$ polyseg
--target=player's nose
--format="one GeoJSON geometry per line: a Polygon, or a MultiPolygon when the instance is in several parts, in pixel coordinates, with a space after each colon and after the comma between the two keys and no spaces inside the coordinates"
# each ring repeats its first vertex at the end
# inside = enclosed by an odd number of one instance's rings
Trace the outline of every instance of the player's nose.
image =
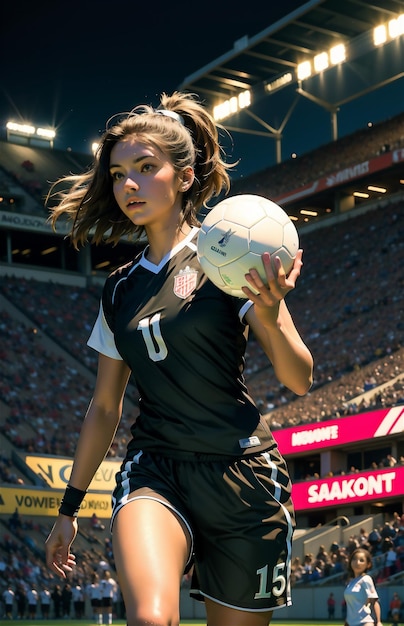
{"type": "Polygon", "coordinates": [[[125,190],[135,190],[139,189],[139,185],[135,179],[132,175],[129,175],[126,179],[124,184],[125,190]]]}

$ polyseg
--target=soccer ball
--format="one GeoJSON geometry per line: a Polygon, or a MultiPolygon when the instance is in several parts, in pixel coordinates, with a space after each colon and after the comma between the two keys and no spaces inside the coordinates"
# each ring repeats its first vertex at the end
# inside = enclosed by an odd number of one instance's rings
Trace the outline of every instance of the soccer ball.
{"type": "Polygon", "coordinates": [[[267,250],[272,257],[279,256],[287,274],[291,269],[299,246],[299,240],[296,228],[284,210],[271,200],[257,195],[241,194],[224,199],[212,208],[203,221],[198,235],[197,246],[197,255],[201,266],[208,277],[215,285],[228,294],[243,298],[247,297],[240,288],[244,286],[250,286],[244,276],[252,268],[256,268],[265,283],[266,278],[261,256],[267,250]]]}

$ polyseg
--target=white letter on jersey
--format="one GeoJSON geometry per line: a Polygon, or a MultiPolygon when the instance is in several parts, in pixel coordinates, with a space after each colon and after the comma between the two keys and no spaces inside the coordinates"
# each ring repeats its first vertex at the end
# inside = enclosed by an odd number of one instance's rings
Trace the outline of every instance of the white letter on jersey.
{"type": "Polygon", "coordinates": [[[141,320],[138,325],[138,330],[141,330],[150,359],[155,362],[164,360],[167,356],[168,352],[167,348],[162,337],[159,323],[160,321],[160,313],[156,313],[153,317],[141,320]]]}

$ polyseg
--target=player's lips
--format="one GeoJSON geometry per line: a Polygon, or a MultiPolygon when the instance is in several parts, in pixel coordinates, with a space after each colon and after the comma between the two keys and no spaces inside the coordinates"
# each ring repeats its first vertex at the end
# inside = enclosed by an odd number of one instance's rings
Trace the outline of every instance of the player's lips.
{"type": "Polygon", "coordinates": [[[136,198],[132,198],[126,201],[126,207],[129,209],[138,208],[144,205],[146,203],[145,202],[136,198]]]}

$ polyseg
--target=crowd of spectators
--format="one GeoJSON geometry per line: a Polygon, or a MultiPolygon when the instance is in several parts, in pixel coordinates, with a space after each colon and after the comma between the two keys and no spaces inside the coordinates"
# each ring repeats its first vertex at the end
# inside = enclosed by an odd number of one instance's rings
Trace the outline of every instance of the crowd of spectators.
{"type": "MultiPolygon", "coordinates": [[[[303,235],[304,267],[297,289],[289,294],[288,301],[298,327],[314,355],[315,366],[313,387],[305,397],[296,397],[279,384],[271,368],[263,358],[253,337],[248,346],[245,375],[248,386],[261,411],[269,415],[273,429],[320,421],[404,402],[403,365],[404,291],[402,267],[404,262],[404,213],[402,204],[388,204],[344,222],[303,235]]],[[[50,337],[92,375],[96,373],[96,353],[85,345],[98,311],[100,287],[84,288],[7,276],[1,283],[0,292],[28,317],[29,324],[12,320],[7,311],[0,311],[1,363],[0,393],[8,408],[8,417],[0,422],[3,433],[17,446],[31,452],[72,456],[82,419],[91,393],[92,381],[63,357],[43,345],[42,337],[50,337]]],[[[132,404],[124,415],[123,424],[110,451],[110,456],[121,456],[126,443],[125,429],[136,417],[137,391],[132,385],[128,394],[132,404]]]]}
{"type": "Polygon", "coordinates": [[[106,531],[99,539],[94,536],[90,522],[82,521],[76,544],[77,564],[73,573],[68,575],[64,584],[45,566],[43,544],[50,530],[50,523],[46,521],[37,522],[15,511],[9,520],[1,522],[4,530],[0,543],[0,598],[3,602],[4,617],[21,619],[46,617],[80,619],[86,615],[94,618],[95,623],[102,623],[96,615],[90,613],[93,611],[90,600],[94,593],[94,587],[98,588],[101,595],[102,581],[106,576],[114,581],[114,616],[123,617],[123,607],[119,588],[114,578],[115,570],[110,537],[106,531]],[[6,601],[11,602],[11,609],[6,607],[6,601]],[[33,536],[38,536],[38,542],[34,541],[33,536]]]}
{"type": "Polygon", "coordinates": [[[271,410],[267,404],[273,430],[332,419],[388,407],[404,403],[404,378],[403,374],[404,354],[404,347],[384,356],[362,367],[357,367],[351,372],[345,374],[313,390],[308,398],[297,398],[291,402],[285,401],[283,405],[275,407],[271,410]],[[365,391],[368,378],[376,380],[371,391],[365,391]]]}
{"type": "Polygon", "coordinates": [[[369,463],[363,463],[363,466],[359,467],[352,465],[348,468],[340,469],[336,471],[328,471],[322,476],[320,472],[320,460],[316,461],[310,459],[307,470],[307,464],[303,461],[301,466],[297,465],[295,460],[295,466],[292,477],[294,483],[300,480],[312,481],[321,478],[331,478],[335,476],[339,476],[353,474],[357,474],[364,470],[376,471],[390,467],[400,467],[404,466],[404,455],[400,455],[398,459],[389,454],[384,456],[382,451],[376,449],[372,451],[375,459],[369,463]]]}
{"type": "Polygon", "coordinates": [[[369,378],[376,379],[376,388],[403,373],[402,360],[397,356],[403,346],[404,277],[401,269],[404,259],[404,213],[402,203],[389,204],[343,223],[302,235],[303,259],[304,265],[297,289],[289,294],[288,302],[298,326],[314,355],[315,367],[313,388],[306,398],[294,399],[286,389],[281,388],[252,343],[246,371],[250,387],[264,412],[270,412],[273,427],[283,427],[332,418],[373,406],[379,406],[387,393],[392,404],[404,401],[403,383],[396,379],[394,389],[377,391],[372,401],[367,397],[360,406],[355,402],[349,403],[364,392],[369,378]]]}
{"type": "Polygon", "coordinates": [[[16,472],[13,464],[11,460],[10,456],[3,452],[0,452],[0,484],[24,484],[23,478],[16,472]]]}
{"type": "Polygon", "coordinates": [[[303,186],[328,174],[334,173],[349,166],[374,158],[386,152],[400,148],[404,146],[404,114],[402,113],[383,122],[369,126],[311,151],[251,175],[246,179],[241,178],[233,182],[232,189],[234,193],[244,193],[247,186],[249,192],[271,198],[275,198],[303,186]]]}
{"type": "Polygon", "coordinates": [[[293,559],[291,568],[292,574],[292,585],[312,584],[333,577],[333,583],[346,583],[348,574],[347,566],[350,554],[359,547],[368,549],[372,556],[373,569],[372,574],[375,580],[379,583],[400,572],[404,571],[404,514],[394,513],[391,520],[373,528],[369,533],[363,528],[356,534],[351,535],[346,545],[341,545],[337,542],[333,542],[329,547],[321,545],[316,553],[308,552],[301,558],[297,556],[293,559]]]}
{"type": "Polygon", "coordinates": [[[92,371],[96,373],[97,363],[97,357],[95,352],[85,345],[98,311],[101,291],[98,287],[79,288],[54,282],[47,283],[8,276],[2,282],[0,291],[36,324],[35,332],[39,329],[58,343],[68,352],[92,371]]]}
{"type": "MultiPolygon", "coordinates": [[[[3,403],[2,416],[0,423],[0,430],[15,447],[26,452],[71,457],[74,452],[83,417],[88,405],[93,383],[90,374],[86,377],[65,358],[43,345],[43,331],[14,319],[4,309],[0,314],[0,336],[1,340],[0,357],[0,397],[3,403]]],[[[136,414],[129,407],[122,417],[122,426],[109,452],[110,458],[123,456],[129,424],[134,421],[136,414]]],[[[61,309],[59,318],[61,327],[63,313],[61,309]]]]}

